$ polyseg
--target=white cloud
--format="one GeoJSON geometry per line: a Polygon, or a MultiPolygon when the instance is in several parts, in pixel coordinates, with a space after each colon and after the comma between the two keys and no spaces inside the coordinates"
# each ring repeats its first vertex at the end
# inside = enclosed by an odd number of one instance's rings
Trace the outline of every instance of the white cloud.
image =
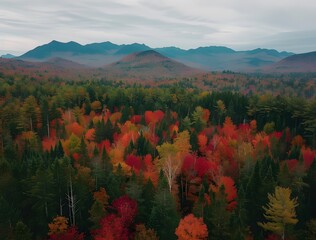
{"type": "Polygon", "coordinates": [[[6,50],[22,52],[48,42],[54,39],[62,41],[76,41],[80,43],[111,41],[118,44],[136,42],[144,43],[152,47],[175,46],[186,48],[194,48],[199,46],[218,45],[226,46],[241,50],[261,47],[298,52],[316,51],[316,16],[313,12],[316,8],[316,3],[312,0],[289,1],[283,0],[267,0],[263,1],[251,0],[162,0],[158,1],[132,0],[79,0],[75,1],[71,0],[1,0],[0,19],[0,50],[6,50]]]}

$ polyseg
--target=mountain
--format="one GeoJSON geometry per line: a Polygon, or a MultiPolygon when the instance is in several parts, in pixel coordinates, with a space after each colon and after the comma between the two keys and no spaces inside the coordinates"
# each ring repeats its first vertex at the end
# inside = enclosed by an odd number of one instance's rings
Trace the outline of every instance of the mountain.
{"type": "Polygon", "coordinates": [[[192,49],[185,51],[168,51],[168,49],[158,49],[158,52],[160,52],[166,56],[192,67],[199,68],[206,70],[213,71],[213,70],[220,71],[224,70],[241,71],[251,71],[256,68],[269,65],[275,63],[279,61],[285,57],[292,55],[294,53],[283,52],[279,52],[275,50],[265,49],[256,49],[248,51],[236,51],[232,49],[224,47],[216,46],[211,46],[209,47],[201,47],[196,49],[192,49]]]}
{"type": "Polygon", "coordinates": [[[311,52],[302,54],[298,54],[287,57],[280,61],[270,66],[266,67],[263,71],[267,72],[279,72],[283,73],[292,72],[316,72],[316,50],[315,52],[311,52]]]}
{"type": "Polygon", "coordinates": [[[113,76],[125,77],[140,78],[170,78],[182,76],[190,76],[194,74],[201,73],[202,71],[189,67],[183,64],[166,57],[156,51],[152,50],[148,50],[140,52],[133,53],[112,64],[105,66],[104,69],[109,74],[113,76]]]}
{"type": "Polygon", "coordinates": [[[55,40],[49,43],[35,48],[27,52],[19,57],[18,58],[22,60],[33,61],[46,61],[51,58],[55,58],[56,57],[65,59],[92,67],[99,67],[117,61],[123,57],[131,53],[142,51],[150,49],[147,45],[141,44],[136,43],[127,45],[117,45],[110,42],[94,43],[83,45],[72,41],[65,43],[59,42],[55,40]]]}
{"type": "Polygon", "coordinates": [[[1,58],[9,59],[17,57],[11,54],[4,54],[6,55],[2,55],[1,58]]]}
{"type": "Polygon", "coordinates": [[[222,46],[217,46],[199,47],[195,49],[186,50],[175,47],[169,47],[153,49],[146,45],[137,43],[118,45],[110,42],[94,43],[84,45],[74,42],[61,43],[63,42],[54,41],[31,50],[19,57],[20,60],[35,61],[46,61],[51,58],[58,57],[92,67],[101,67],[118,61],[122,58],[130,54],[144,51],[152,49],[161,54],[176,61],[194,68],[198,68],[209,71],[220,71],[224,70],[241,71],[251,71],[276,63],[284,58],[294,54],[287,52],[279,52],[273,49],[262,49],[260,48],[248,51],[238,51],[222,46]]]}

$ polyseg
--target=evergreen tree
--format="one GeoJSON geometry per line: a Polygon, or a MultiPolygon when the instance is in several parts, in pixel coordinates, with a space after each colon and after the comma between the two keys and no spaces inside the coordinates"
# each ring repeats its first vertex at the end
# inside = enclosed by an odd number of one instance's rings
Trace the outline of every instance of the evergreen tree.
{"type": "Polygon", "coordinates": [[[160,177],[159,183],[158,184],[158,188],[154,198],[153,205],[149,221],[149,226],[154,229],[155,229],[160,239],[172,240],[176,238],[175,234],[175,230],[178,225],[180,218],[177,211],[175,201],[172,195],[169,190],[167,181],[164,177],[160,177]]]}
{"type": "Polygon", "coordinates": [[[264,223],[258,223],[258,225],[266,230],[271,231],[281,236],[283,240],[285,239],[286,226],[290,224],[295,224],[299,221],[296,218],[296,214],[295,209],[298,204],[296,198],[292,199],[290,198],[291,192],[290,188],[275,187],[275,194],[268,194],[269,203],[263,208],[265,212],[264,216],[268,222],[264,223]]]}
{"type": "Polygon", "coordinates": [[[14,239],[19,240],[21,239],[26,240],[32,240],[32,232],[31,234],[30,230],[23,222],[19,221],[16,225],[14,231],[14,239]]]}
{"type": "Polygon", "coordinates": [[[209,230],[209,236],[215,239],[227,239],[231,238],[231,233],[230,224],[231,214],[227,209],[227,203],[226,198],[225,189],[224,185],[222,185],[217,193],[215,193],[211,192],[211,204],[207,206],[207,208],[204,217],[204,221],[207,225],[209,230]]]}

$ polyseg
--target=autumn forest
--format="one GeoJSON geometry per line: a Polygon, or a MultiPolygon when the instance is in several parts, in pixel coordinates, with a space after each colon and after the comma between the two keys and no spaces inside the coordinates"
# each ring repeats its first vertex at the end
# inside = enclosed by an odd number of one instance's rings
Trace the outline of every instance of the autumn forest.
{"type": "Polygon", "coordinates": [[[152,81],[146,84],[135,81],[117,81],[110,79],[70,80],[59,77],[22,75],[9,72],[0,74],[0,239],[33,239],[68,240],[72,239],[119,240],[170,240],[175,239],[188,240],[225,239],[242,240],[316,239],[316,122],[315,75],[250,75],[225,72],[178,80],[165,79],[152,81]]]}

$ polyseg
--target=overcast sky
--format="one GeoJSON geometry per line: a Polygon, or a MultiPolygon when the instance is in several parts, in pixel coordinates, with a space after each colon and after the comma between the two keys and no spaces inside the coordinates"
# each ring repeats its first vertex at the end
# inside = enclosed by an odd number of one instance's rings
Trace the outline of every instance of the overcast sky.
{"type": "Polygon", "coordinates": [[[282,51],[291,51],[296,53],[316,51],[316,0],[310,0],[189,0],[146,0],[26,0],[0,0],[0,54],[6,53],[21,54],[37,46],[56,40],[64,42],[75,41],[83,44],[108,41],[119,44],[136,42],[155,47],[175,46],[186,49],[195,48],[201,46],[225,46],[238,50],[244,50],[258,48],[272,48],[282,51]]]}

